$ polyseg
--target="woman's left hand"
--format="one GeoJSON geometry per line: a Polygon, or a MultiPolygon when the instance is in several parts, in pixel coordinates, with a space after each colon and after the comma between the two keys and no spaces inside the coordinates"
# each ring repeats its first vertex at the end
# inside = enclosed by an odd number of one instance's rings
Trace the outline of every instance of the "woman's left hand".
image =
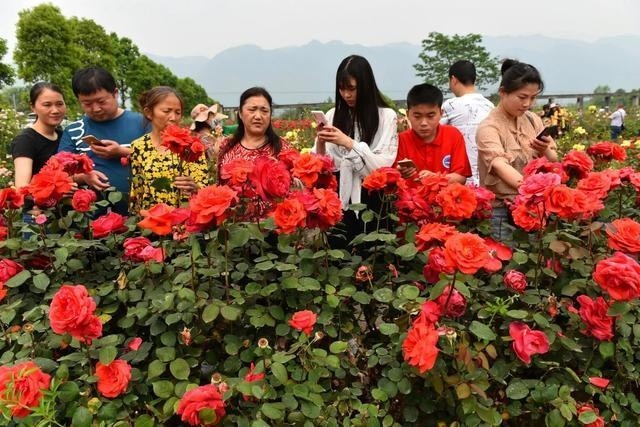
{"type": "Polygon", "coordinates": [[[535,151],[541,156],[543,156],[548,148],[550,147],[553,142],[553,138],[549,136],[545,136],[540,139],[533,138],[530,143],[531,148],[535,151]]]}
{"type": "Polygon", "coordinates": [[[197,184],[192,177],[188,176],[179,176],[174,179],[174,185],[178,190],[191,193],[196,192],[199,188],[197,184]]]}
{"type": "Polygon", "coordinates": [[[349,150],[353,149],[354,141],[350,137],[345,134],[339,129],[333,126],[329,125],[325,125],[317,133],[318,138],[326,142],[332,143],[336,145],[341,146],[349,150]]]}

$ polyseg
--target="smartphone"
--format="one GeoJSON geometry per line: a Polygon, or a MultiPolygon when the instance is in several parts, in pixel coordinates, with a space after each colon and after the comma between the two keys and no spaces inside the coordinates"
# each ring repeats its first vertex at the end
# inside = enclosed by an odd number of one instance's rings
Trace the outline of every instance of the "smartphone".
{"type": "Polygon", "coordinates": [[[311,113],[315,121],[318,126],[323,126],[328,125],[328,121],[325,115],[322,111],[311,111],[311,113]]]}
{"type": "Polygon", "coordinates": [[[398,166],[402,166],[404,168],[411,168],[411,167],[415,168],[415,164],[412,160],[408,159],[402,159],[397,162],[398,166]]]}
{"type": "Polygon", "coordinates": [[[91,146],[91,145],[95,145],[102,146],[104,145],[101,140],[100,140],[93,135],[86,135],[81,138],[85,143],[86,143],[91,146]]]}
{"type": "Polygon", "coordinates": [[[543,141],[542,138],[549,135],[550,133],[550,127],[548,126],[544,128],[536,137],[537,140],[543,141]]]}

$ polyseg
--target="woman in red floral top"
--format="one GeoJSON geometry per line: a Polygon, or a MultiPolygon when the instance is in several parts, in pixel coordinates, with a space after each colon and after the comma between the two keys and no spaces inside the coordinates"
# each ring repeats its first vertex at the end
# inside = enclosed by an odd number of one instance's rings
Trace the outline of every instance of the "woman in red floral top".
{"type": "Polygon", "coordinates": [[[220,177],[220,172],[225,164],[236,159],[244,159],[252,161],[260,157],[277,157],[281,151],[292,149],[289,143],[279,137],[272,126],[272,98],[265,88],[253,87],[243,92],[240,98],[240,105],[238,115],[238,128],[234,134],[222,142],[218,159],[218,177],[221,184],[225,183],[220,177]]]}

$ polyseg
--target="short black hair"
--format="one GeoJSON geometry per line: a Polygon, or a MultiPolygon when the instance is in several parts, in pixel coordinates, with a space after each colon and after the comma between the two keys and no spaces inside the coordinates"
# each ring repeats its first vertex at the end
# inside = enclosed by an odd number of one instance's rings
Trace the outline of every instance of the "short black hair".
{"type": "Polygon", "coordinates": [[[443,94],[441,90],[435,86],[427,83],[424,83],[413,86],[407,94],[407,107],[410,108],[421,104],[442,106],[443,100],[443,94]]]}
{"type": "Polygon", "coordinates": [[[465,60],[460,60],[451,65],[448,72],[450,78],[453,76],[465,86],[474,85],[476,81],[476,70],[475,66],[471,61],[465,60]]]}
{"type": "Polygon", "coordinates": [[[506,93],[511,93],[516,91],[529,84],[538,85],[540,94],[544,89],[544,84],[539,71],[532,65],[512,59],[505,59],[502,64],[501,69],[502,81],[501,79],[500,88],[506,93]]]}
{"type": "Polygon", "coordinates": [[[76,71],[72,80],[72,89],[75,96],[82,95],[89,95],[94,93],[103,89],[110,93],[115,93],[117,86],[114,78],[110,72],[103,68],[95,66],[90,66],[76,71]]]}

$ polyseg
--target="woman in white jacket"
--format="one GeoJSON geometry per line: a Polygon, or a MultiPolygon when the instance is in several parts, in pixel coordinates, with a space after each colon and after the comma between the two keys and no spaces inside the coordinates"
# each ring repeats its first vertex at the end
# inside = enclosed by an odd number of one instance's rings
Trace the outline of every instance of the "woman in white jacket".
{"type": "Polygon", "coordinates": [[[376,211],[379,204],[379,196],[375,194],[370,195],[362,191],[362,180],[377,168],[392,165],[395,159],[398,145],[396,113],[385,102],[376,84],[372,69],[368,61],[362,56],[352,55],[341,61],[336,74],[336,106],[326,113],[329,124],[318,128],[316,143],[313,150],[319,154],[329,155],[334,160],[339,182],[339,193],[345,215],[344,220],[349,237],[353,237],[362,231],[362,224],[355,213],[347,208],[351,204],[365,203],[371,209],[376,211]]]}

